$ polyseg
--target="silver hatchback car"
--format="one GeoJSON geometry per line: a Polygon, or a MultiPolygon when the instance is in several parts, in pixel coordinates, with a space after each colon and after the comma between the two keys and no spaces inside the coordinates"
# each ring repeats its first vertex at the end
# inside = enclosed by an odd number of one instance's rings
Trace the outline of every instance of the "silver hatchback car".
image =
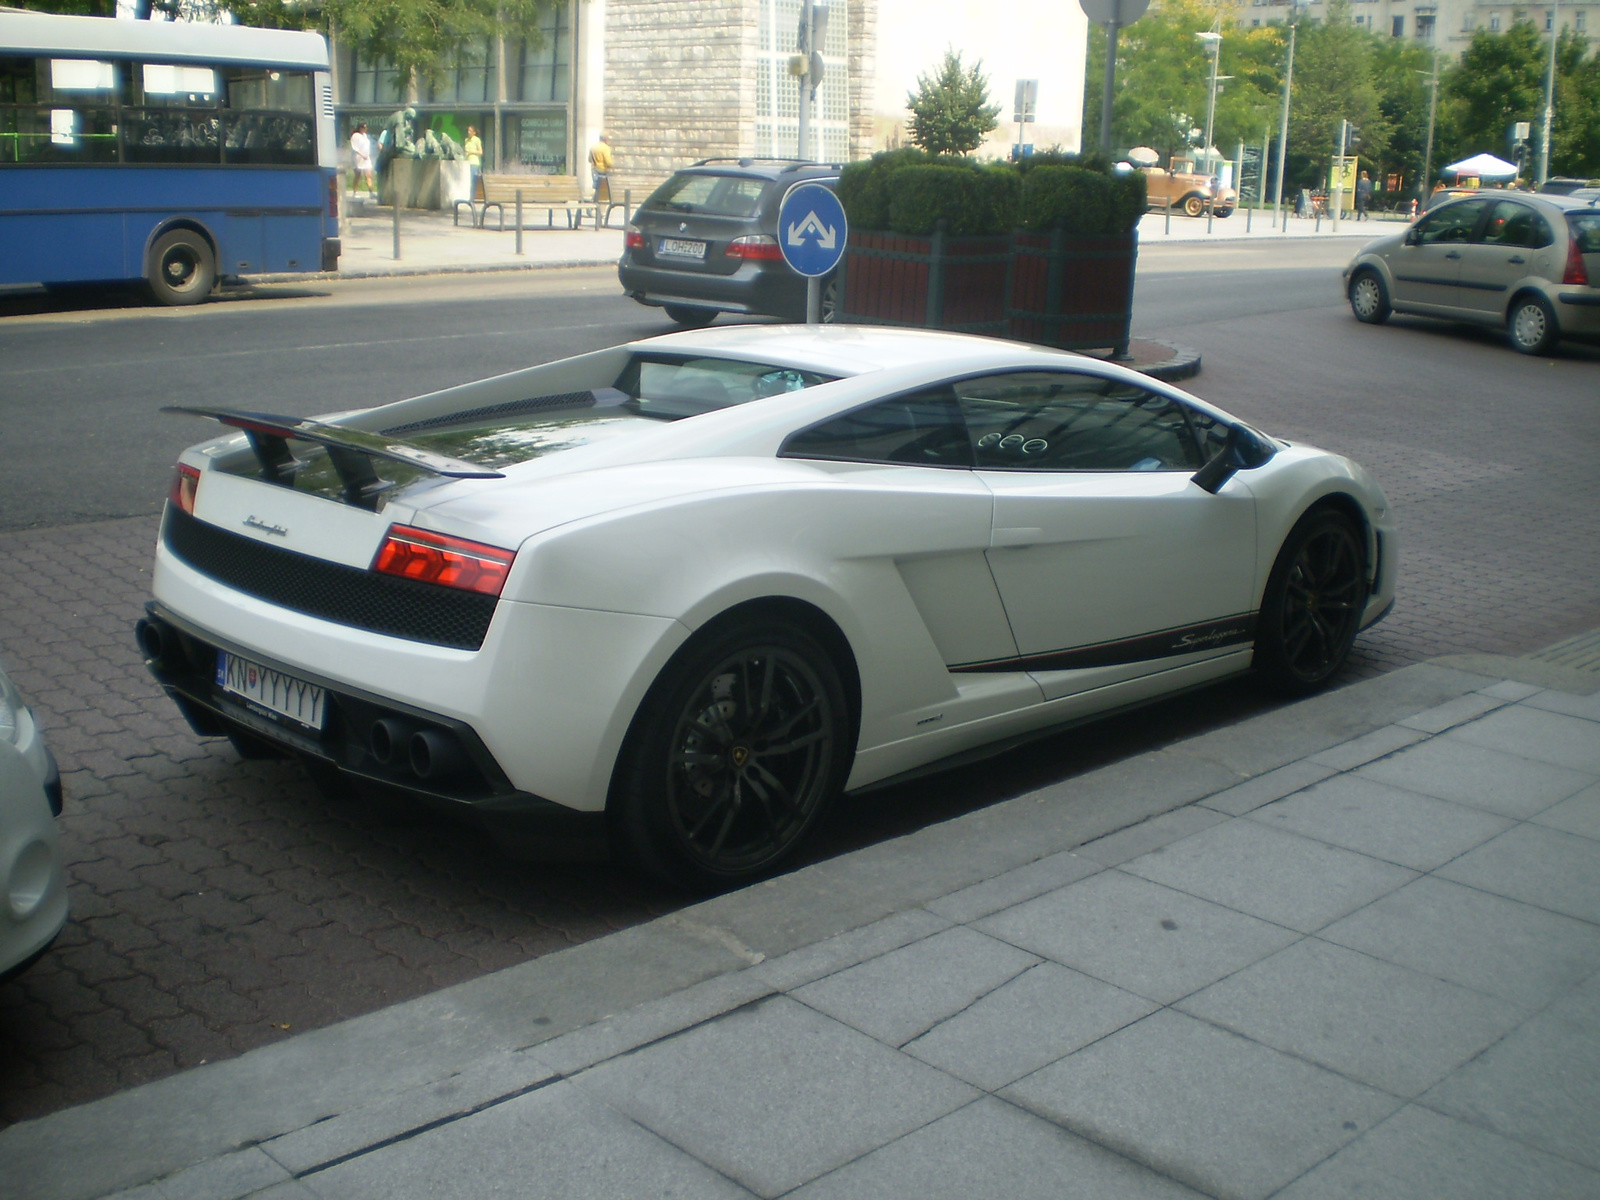
{"type": "Polygon", "coordinates": [[[1449,202],[1424,214],[1405,230],[1367,244],[1344,271],[1344,291],[1358,320],[1381,324],[1394,311],[1506,328],[1512,347],[1526,354],[1549,354],[1561,338],[1600,336],[1600,209],[1592,199],[1551,195],[1484,192],[1449,202]]]}

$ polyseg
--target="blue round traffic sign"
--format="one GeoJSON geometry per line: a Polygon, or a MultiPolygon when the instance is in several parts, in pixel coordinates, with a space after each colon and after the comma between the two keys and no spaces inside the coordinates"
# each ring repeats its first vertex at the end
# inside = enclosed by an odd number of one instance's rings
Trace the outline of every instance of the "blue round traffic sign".
{"type": "Polygon", "coordinates": [[[818,277],[831,273],[842,258],[847,238],[847,221],[840,201],[831,189],[821,183],[801,183],[790,189],[779,208],[778,238],[782,255],[794,271],[803,276],[818,277]]]}

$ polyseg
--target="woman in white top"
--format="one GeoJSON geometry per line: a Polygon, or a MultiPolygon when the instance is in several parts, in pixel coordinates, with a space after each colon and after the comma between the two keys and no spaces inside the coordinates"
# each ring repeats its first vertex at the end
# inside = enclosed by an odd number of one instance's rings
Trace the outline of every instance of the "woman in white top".
{"type": "Polygon", "coordinates": [[[350,138],[350,145],[354,160],[355,180],[352,181],[352,191],[358,190],[356,185],[364,180],[367,190],[372,193],[376,192],[371,144],[365,121],[357,124],[350,138]]]}

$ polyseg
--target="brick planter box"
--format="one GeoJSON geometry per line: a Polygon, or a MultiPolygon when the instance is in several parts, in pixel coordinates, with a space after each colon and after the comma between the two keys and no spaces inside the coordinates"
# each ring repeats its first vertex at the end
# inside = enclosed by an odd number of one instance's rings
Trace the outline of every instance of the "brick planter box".
{"type": "Polygon", "coordinates": [[[1137,249],[1137,234],[1098,236],[1066,236],[1058,230],[1048,234],[1019,232],[1014,235],[1015,261],[1011,274],[1009,338],[1066,349],[1111,348],[1117,358],[1127,355],[1137,249]]]}
{"type": "Polygon", "coordinates": [[[1013,254],[1010,235],[951,238],[940,230],[928,237],[851,230],[845,256],[840,320],[848,323],[910,326],[1007,337],[1010,324],[1009,303],[1013,254]]]}

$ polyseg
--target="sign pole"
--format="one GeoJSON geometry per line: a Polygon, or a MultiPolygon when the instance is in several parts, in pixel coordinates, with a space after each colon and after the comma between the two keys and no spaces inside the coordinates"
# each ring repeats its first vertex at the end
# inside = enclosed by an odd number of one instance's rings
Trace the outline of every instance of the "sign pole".
{"type": "Polygon", "coordinates": [[[1114,82],[1117,45],[1120,23],[1115,13],[1107,24],[1107,55],[1103,81],[1102,104],[1099,138],[1100,151],[1109,157],[1111,153],[1112,110],[1114,93],[1114,82]]]}
{"type": "Polygon", "coordinates": [[[821,324],[821,277],[813,276],[808,278],[807,284],[806,324],[811,325],[821,324]]]}

